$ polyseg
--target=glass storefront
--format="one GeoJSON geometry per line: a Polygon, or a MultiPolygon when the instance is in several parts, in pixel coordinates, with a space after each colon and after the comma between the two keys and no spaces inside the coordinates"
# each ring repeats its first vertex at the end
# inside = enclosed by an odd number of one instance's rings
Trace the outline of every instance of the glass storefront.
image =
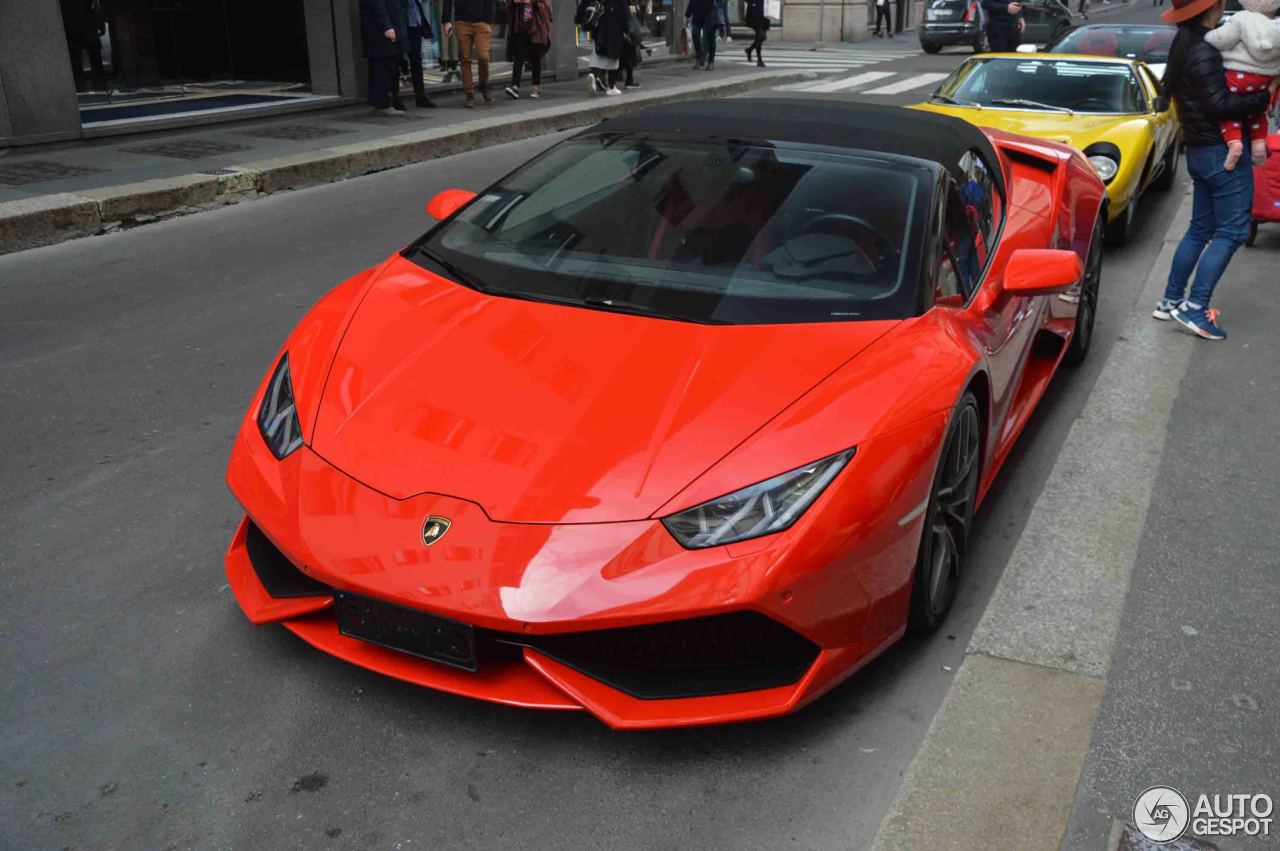
{"type": "Polygon", "coordinates": [[[302,0],[60,0],[82,123],[87,127],[97,123],[290,100],[311,91],[302,0]]]}

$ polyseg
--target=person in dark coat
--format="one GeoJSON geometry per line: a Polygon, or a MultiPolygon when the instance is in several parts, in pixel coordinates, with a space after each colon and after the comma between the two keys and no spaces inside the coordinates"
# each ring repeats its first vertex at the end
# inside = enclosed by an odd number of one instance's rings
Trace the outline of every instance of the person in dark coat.
{"type": "Polygon", "coordinates": [[[422,48],[424,41],[433,38],[433,32],[430,25],[426,7],[421,0],[407,0],[408,54],[411,80],[415,95],[415,103],[417,107],[435,108],[435,104],[426,93],[422,61],[422,48]]]}
{"type": "Polygon", "coordinates": [[[756,55],[756,63],[758,67],[765,67],[762,57],[761,49],[770,27],[770,21],[765,13],[764,0],[747,0],[744,18],[744,23],[753,31],[754,37],[751,43],[746,49],[746,55],[749,62],[754,51],[756,55]]]}
{"type": "Polygon", "coordinates": [[[1014,52],[1021,42],[1021,34],[1025,27],[1022,3],[1005,0],[980,0],[987,17],[986,27],[990,48],[994,52],[1014,52]]]}
{"type": "Polygon", "coordinates": [[[1280,78],[1276,78],[1265,91],[1235,93],[1228,89],[1221,53],[1204,37],[1221,20],[1225,0],[1173,0],[1172,7],[1161,15],[1166,22],[1179,25],[1169,52],[1162,84],[1175,101],[1188,170],[1193,184],[1192,219],[1174,254],[1164,295],[1152,313],[1156,319],[1177,321],[1203,339],[1224,340],[1227,332],[1217,323],[1218,312],[1209,307],[1211,297],[1231,258],[1248,235],[1254,189],[1250,161],[1246,157],[1233,171],[1223,168],[1228,149],[1220,131],[1220,121],[1239,120],[1264,110],[1280,86],[1280,78]],[[1186,292],[1194,271],[1194,285],[1186,292]]]}
{"type": "Polygon", "coordinates": [[[399,61],[404,47],[408,42],[408,26],[405,0],[360,0],[362,51],[368,62],[369,78],[368,101],[377,113],[392,116],[406,116],[399,94],[399,61]]]}
{"type": "Polygon", "coordinates": [[[686,19],[691,28],[696,58],[694,69],[713,70],[714,66],[716,42],[715,36],[719,23],[719,13],[715,0],[689,0],[686,9],[686,19]]]}
{"type": "MultiPolygon", "coordinates": [[[[590,72],[587,78],[589,89],[593,94],[599,91],[611,96],[623,93],[617,86],[619,77],[620,60],[624,46],[625,34],[629,28],[630,14],[627,0],[602,0],[603,12],[592,33],[594,48],[588,60],[590,72]]],[[[592,0],[581,0],[575,20],[581,22],[586,5],[592,0]]]]}

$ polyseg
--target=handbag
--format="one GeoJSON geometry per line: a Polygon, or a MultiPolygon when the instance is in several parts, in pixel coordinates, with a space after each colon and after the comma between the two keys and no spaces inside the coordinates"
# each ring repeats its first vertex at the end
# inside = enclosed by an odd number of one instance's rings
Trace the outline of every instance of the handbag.
{"type": "Polygon", "coordinates": [[[597,28],[604,13],[604,5],[602,0],[586,0],[579,8],[575,21],[585,32],[593,32],[597,28]]]}

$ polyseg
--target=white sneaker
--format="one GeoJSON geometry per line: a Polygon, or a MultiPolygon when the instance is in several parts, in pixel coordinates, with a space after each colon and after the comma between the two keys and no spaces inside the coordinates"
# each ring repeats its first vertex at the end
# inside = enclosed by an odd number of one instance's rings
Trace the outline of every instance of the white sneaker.
{"type": "Polygon", "coordinates": [[[615,86],[614,86],[604,92],[606,96],[618,96],[624,93],[615,86]]]}
{"type": "Polygon", "coordinates": [[[588,92],[593,95],[598,94],[598,81],[594,74],[588,73],[586,76],[586,83],[588,92]]]}

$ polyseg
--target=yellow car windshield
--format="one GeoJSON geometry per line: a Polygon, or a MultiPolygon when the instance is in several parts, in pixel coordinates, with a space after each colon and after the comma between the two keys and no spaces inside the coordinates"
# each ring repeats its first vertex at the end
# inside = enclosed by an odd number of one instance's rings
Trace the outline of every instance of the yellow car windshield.
{"type": "Polygon", "coordinates": [[[955,72],[938,90],[941,99],[962,105],[1077,113],[1140,113],[1145,111],[1145,97],[1129,63],[1111,63],[1041,57],[997,58],[971,59],[955,72]]]}

